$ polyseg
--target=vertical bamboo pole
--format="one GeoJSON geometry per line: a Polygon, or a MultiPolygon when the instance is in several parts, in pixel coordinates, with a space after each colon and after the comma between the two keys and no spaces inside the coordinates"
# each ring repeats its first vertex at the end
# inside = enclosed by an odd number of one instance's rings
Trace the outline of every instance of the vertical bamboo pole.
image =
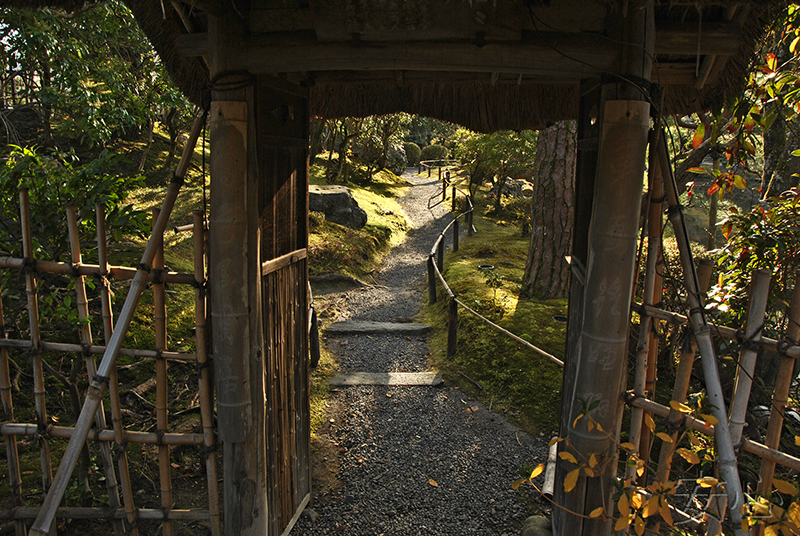
{"type": "Polygon", "coordinates": [[[195,332],[197,361],[199,372],[199,392],[205,454],[205,459],[208,488],[210,521],[212,536],[221,536],[217,460],[214,448],[215,444],[213,413],[213,393],[211,384],[207,346],[206,305],[204,248],[205,244],[204,215],[203,211],[195,210],[193,216],[194,274],[196,283],[195,296],[195,332]]]}
{"type": "MultiPolygon", "coordinates": [[[[38,431],[40,435],[39,441],[40,453],[40,466],[42,473],[42,483],[44,492],[48,493],[52,483],[52,472],[49,443],[47,437],[48,420],[45,397],[45,390],[42,358],[36,281],[32,269],[28,269],[25,273],[30,335],[32,344],[33,355],[34,397],[38,431]]],[[[23,255],[30,268],[34,262],[31,228],[30,208],[28,188],[21,188],[19,192],[23,243],[23,255]]],[[[52,522],[46,525],[52,527],[52,522]]]]}
{"type": "Polygon", "coordinates": [[[458,251],[459,247],[459,221],[457,216],[453,223],[453,250],[454,252],[458,251]]]}
{"type": "MultiPolygon", "coordinates": [[[[764,269],[754,270],[751,282],[750,296],[744,333],[744,341],[742,342],[730,410],[729,425],[731,442],[736,446],[740,443],[742,436],[755,368],[758,349],[758,343],[761,339],[771,275],[771,271],[764,269]]],[[[709,510],[717,512],[720,518],[709,517],[707,534],[714,535],[721,533],[721,522],[724,518],[727,505],[727,496],[723,494],[712,494],[709,504],[709,510]]]]}
{"type": "Polygon", "coordinates": [[[455,297],[451,297],[449,301],[448,322],[447,356],[450,357],[454,356],[457,352],[457,336],[458,314],[458,304],[455,297]]]}
{"type": "MultiPolygon", "coordinates": [[[[18,507],[24,506],[21,487],[21,479],[19,459],[16,436],[8,435],[5,439],[8,472],[13,506],[18,507]]],[[[0,350],[0,398],[2,402],[5,422],[14,422],[13,399],[11,392],[11,379],[7,349],[3,346],[0,350]]],[[[24,520],[14,520],[15,536],[24,536],[28,533],[24,520]]],[[[6,338],[2,300],[0,300],[0,338],[6,338]]],[[[0,295],[2,295],[2,288],[0,288],[0,295]]]]}
{"type": "MultiPolygon", "coordinates": [[[[782,354],[773,394],[771,412],[765,440],[766,447],[778,449],[783,425],[783,414],[786,408],[790,388],[793,377],[795,360],[782,354]]],[[[797,344],[800,337],[800,270],[795,270],[795,286],[788,316],[788,323],[784,340],[790,344],[797,344]]],[[[775,462],[762,459],[758,491],[765,492],[770,489],[775,469],[775,462]]]]}
{"type": "MultiPolygon", "coordinates": [[[[696,353],[696,344],[693,336],[687,334],[680,356],[671,400],[682,403],[685,401],[687,395],[696,353]]],[[[672,457],[677,446],[678,430],[671,433],[672,443],[662,442],[657,469],[657,480],[663,483],[668,481],[671,469],[672,457]]],[[[713,270],[713,261],[704,259],[698,262],[698,275],[701,293],[705,294],[709,288],[711,275],[713,270]]],[[[683,417],[682,413],[671,408],[667,420],[667,428],[676,427],[683,417]]]]}
{"type": "Polygon", "coordinates": [[[435,304],[437,300],[436,283],[436,275],[433,255],[429,255],[427,263],[428,273],[428,280],[429,302],[431,304],[435,304]]]}
{"type": "MultiPolygon", "coordinates": [[[[117,463],[124,507],[126,514],[125,521],[132,536],[138,536],[138,530],[135,524],[136,516],[136,507],[134,502],[126,448],[126,436],[122,421],[120,397],[116,367],[112,367],[109,376],[109,396],[112,414],[112,424],[114,432],[114,447],[117,463]]],[[[95,208],[98,252],[98,264],[105,275],[109,270],[104,204],[98,203],[95,208]]],[[[108,345],[113,332],[113,317],[111,307],[109,282],[104,274],[102,278],[100,291],[104,336],[105,343],[108,345]]]]}
{"type": "Polygon", "coordinates": [[[729,429],[726,407],[722,390],[710,328],[706,320],[700,300],[700,291],[698,279],[692,259],[692,255],[679,198],[677,187],[670,163],[665,138],[662,134],[658,149],[659,160],[665,180],[665,186],[669,207],[669,219],[673,226],[679,249],[687,291],[687,298],[692,328],[701,355],[708,402],[714,416],[719,421],[715,428],[715,438],[719,471],[725,486],[731,518],[736,536],[746,533],[741,528],[742,515],[739,508],[745,503],[738,472],[736,457],[729,429]]]}
{"type": "MultiPolygon", "coordinates": [[[[163,232],[156,237],[157,247],[153,262],[153,270],[156,275],[152,283],[154,306],[155,350],[159,352],[166,350],[166,319],[165,288],[163,278],[158,278],[158,274],[163,274],[164,262],[163,232]]],[[[160,436],[168,432],[168,411],[167,407],[168,387],[168,370],[167,360],[159,355],[156,360],[156,430],[160,436]]],[[[172,509],[173,505],[170,459],[170,446],[160,442],[158,450],[159,473],[161,492],[161,507],[166,510],[172,509]]],[[[165,536],[172,536],[174,532],[174,524],[172,520],[163,520],[162,529],[165,536]]],[[[160,213],[160,209],[154,207],[152,211],[154,231],[160,213]]]]}
{"type": "MultiPolygon", "coordinates": [[[[83,322],[80,327],[80,338],[81,344],[85,349],[92,345],[92,338],[87,297],[85,283],[85,276],[75,276],[74,284],[76,293],[76,301],[79,319],[83,322]]],[[[120,505],[118,484],[114,467],[112,454],[110,445],[106,442],[100,442],[101,455],[109,504],[113,508],[117,509],[120,505]]],[[[76,207],[74,203],[67,204],[66,212],[72,265],[77,267],[81,265],[82,259],[78,229],[76,207]]],[[[93,354],[85,352],[84,356],[89,382],[93,379],[96,372],[96,363],[93,354]]],[[[95,424],[98,430],[103,430],[107,428],[102,400],[95,415],[95,424]]],[[[112,522],[116,536],[122,536],[125,532],[122,520],[116,519],[112,522]]]]}
{"type": "Polygon", "coordinates": [[[31,534],[38,535],[47,534],[55,519],[56,511],[63,496],[79,455],[81,447],[88,435],[93,418],[109,382],[109,375],[115,367],[116,359],[133,316],[139,299],[146,285],[151,264],[155,255],[156,247],[156,237],[164,231],[188,167],[194,147],[204,124],[204,117],[197,117],[174,176],[168,187],[157,226],[157,232],[150,237],[136,274],[133,278],[115,330],[108,343],[96,375],[89,388],[86,400],[52,485],[31,528],[31,534]]]}
{"type": "MultiPolygon", "coordinates": [[[[653,305],[652,299],[654,294],[656,280],[657,262],[659,257],[660,229],[661,212],[651,210],[650,217],[656,216],[658,225],[652,225],[653,219],[649,219],[648,234],[648,244],[643,299],[644,306],[653,305]]],[[[634,387],[634,394],[638,397],[646,397],[646,382],[648,366],[647,360],[650,345],[653,319],[650,315],[643,315],[640,319],[640,328],[637,347],[634,387]]],[[[663,191],[660,173],[655,165],[659,130],[653,130],[650,135],[649,148],[650,163],[649,165],[650,199],[662,198],[662,191],[656,192],[656,188],[663,191]]],[[[634,407],[632,411],[630,434],[630,442],[637,448],[629,455],[641,458],[641,446],[644,411],[640,408],[634,407]]],[[[636,474],[636,464],[627,466],[626,478],[634,479],[636,474]]]]}

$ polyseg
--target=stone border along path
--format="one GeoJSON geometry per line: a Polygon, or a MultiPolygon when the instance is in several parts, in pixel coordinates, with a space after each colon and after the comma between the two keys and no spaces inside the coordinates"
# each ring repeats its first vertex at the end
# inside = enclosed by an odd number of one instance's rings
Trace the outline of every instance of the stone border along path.
{"type": "MultiPolygon", "coordinates": [[[[535,494],[532,489],[513,491],[510,486],[526,463],[531,468],[547,459],[547,437],[531,438],[454,386],[359,385],[331,387],[326,418],[317,433],[314,448],[328,456],[311,457],[335,476],[334,483],[314,481],[313,500],[290,533],[294,535],[509,535],[519,535],[535,494]]],[[[378,285],[314,297],[325,306],[336,304],[336,321],[408,323],[419,309],[425,285],[426,256],[439,231],[449,222],[448,203],[428,211],[427,200],[442,188],[435,179],[408,173],[403,175],[414,185],[400,202],[414,226],[406,241],[389,254],[380,269],[373,275],[378,285]]],[[[341,373],[426,373],[429,350],[424,334],[336,334],[328,330],[326,345],[337,356],[341,373]]]]}

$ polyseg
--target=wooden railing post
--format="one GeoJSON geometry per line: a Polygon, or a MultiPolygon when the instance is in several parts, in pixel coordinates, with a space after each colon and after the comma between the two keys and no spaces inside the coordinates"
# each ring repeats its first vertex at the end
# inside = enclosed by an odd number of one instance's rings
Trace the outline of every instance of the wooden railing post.
{"type": "Polygon", "coordinates": [[[454,252],[458,251],[459,247],[459,223],[458,218],[455,218],[453,224],[453,250],[454,252]]]}
{"type": "Polygon", "coordinates": [[[452,187],[452,207],[451,212],[455,212],[457,208],[456,195],[456,188],[454,184],[452,187]]]}
{"type": "Polygon", "coordinates": [[[449,303],[448,325],[447,356],[450,357],[454,356],[457,352],[457,333],[458,311],[458,304],[455,297],[451,297],[449,303]]]}
{"type": "Polygon", "coordinates": [[[444,241],[442,236],[439,241],[437,249],[437,266],[440,273],[443,272],[443,268],[444,246],[444,241]]]}
{"type": "Polygon", "coordinates": [[[430,255],[427,262],[428,270],[428,280],[429,300],[430,304],[435,304],[437,300],[436,291],[436,275],[434,265],[434,260],[432,255],[430,255]]]}

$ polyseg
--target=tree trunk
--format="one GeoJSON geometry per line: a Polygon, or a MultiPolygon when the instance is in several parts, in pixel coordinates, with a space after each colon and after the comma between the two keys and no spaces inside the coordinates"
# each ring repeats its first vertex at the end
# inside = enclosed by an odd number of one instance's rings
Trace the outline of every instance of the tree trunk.
{"type": "Polygon", "coordinates": [[[532,231],[521,294],[544,299],[565,297],[569,279],[569,267],[565,259],[571,250],[576,156],[576,127],[574,121],[562,121],[548,128],[540,133],[534,165],[534,177],[531,222],[532,231]]]}

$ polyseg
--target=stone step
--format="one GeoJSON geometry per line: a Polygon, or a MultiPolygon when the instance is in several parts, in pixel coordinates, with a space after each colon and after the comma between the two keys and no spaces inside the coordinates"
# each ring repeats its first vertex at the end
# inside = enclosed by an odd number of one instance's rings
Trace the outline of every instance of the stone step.
{"type": "Polygon", "coordinates": [[[425,372],[410,373],[406,372],[383,372],[379,373],[357,372],[336,375],[331,381],[331,385],[336,386],[371,385],[375,385],[420,386],[437,386],[443,383],[441,373],[425,372]]]}
{"type": "Polygon", "coordinates": [[[431,332],[433,327],[423,324],[406,322],[402,323],[367,321],[344,321],[330,324],[326,329],[327,334],[332,336],[345,335],[423,335],[431,332]]]}

